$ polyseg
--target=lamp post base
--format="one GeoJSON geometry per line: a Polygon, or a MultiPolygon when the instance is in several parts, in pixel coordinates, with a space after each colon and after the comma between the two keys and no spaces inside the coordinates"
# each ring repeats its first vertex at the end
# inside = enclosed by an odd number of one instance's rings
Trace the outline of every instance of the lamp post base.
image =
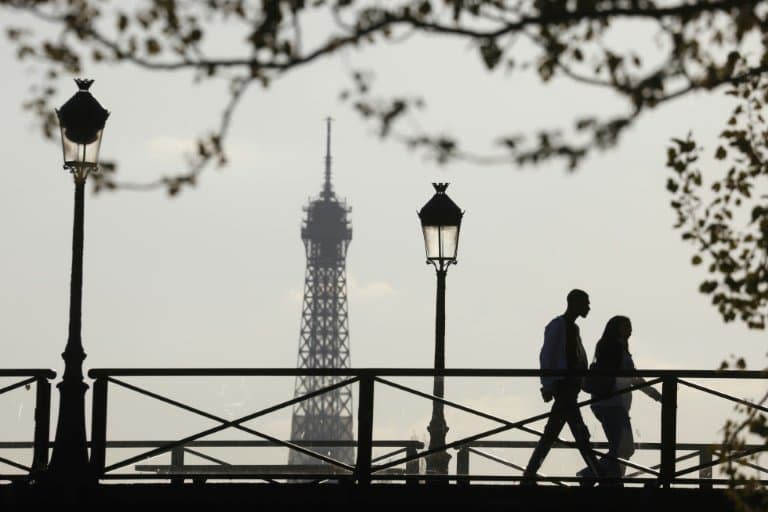
{"type": "Polygon", "coordinates": [[[56,434],[55,443],[47,476],[48,480],[66,484],[86,484],[93,480],[89,463],[85,425],[84,395],[88,387],[84,382],[62,382],[58,386],[60,393],[60,411],[56,434]]]}
{"type": "MultiPolygon", "coordinates": [[[[445,445],[446,435],[449,429],[444,419],[439,413],[443,411],[438,411],[438,416],[433,418],[427,428],[430,436],[429,450],[437,449],[445,445]]],[[[449,471],[449,462],[452,456],[446,451],[438,451],[426,457],[426,474],[447,475],[449,471]]]]}
{"type": "Polygon", "coordinates": [[[426,475],[447,475],[449,471],[449,463],[452,457],[448,452],[444,451],[440,452],[437,452],[426,457],[426,475]]]}

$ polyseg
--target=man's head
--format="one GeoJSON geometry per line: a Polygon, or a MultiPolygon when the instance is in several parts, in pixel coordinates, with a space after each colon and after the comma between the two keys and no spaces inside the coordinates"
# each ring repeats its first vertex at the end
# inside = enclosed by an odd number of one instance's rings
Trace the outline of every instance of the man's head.
{"type": "Polygon", "coordinates": [[[580,289],[572,289],[567,296],[567,311],[575,317],[581,316],[582,317],[586,317],[590,310],[590,303],[588,294],[584,291],[580,289]]]}

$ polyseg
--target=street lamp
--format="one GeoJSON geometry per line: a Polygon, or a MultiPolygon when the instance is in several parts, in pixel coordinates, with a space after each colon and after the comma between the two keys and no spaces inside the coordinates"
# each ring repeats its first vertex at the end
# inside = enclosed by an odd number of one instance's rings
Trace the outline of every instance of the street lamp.
{"type": "Polygon", "coordinates": [[[97,171],[99,151],[104,127],[109,114],[88,91],[94,80],[75,79],[79,90],[56,112],[60,125],[64,162],[63,167],[73,174],[75,188],[71,280],[70,287],[69,333],[66,347],[62,355],[65,365],[62,381],[57,386],[60,392],[59,411],[55,442],[50,465],[50,472],[59,481],[83,481],[88,478],[88,457],[85,427],[85,393],[88,387],[83,378],[83,362],[86,356],[82,346],[81,333],[84,215],[84,187],[89,173],[97,171]]]}
{"type": "MultiPolygon", "coordinates": [[[[427,264],[432,264],[436,270],[437,284],[435,342],[435,353],[434,366],[435,370],[443,370],[445,366],[445,284],[448,267],[456,262],[460,226],[463,213],[445,192],[449,183],[433,183],[436,193],[424,206],[418,214],[421,222],[426,250],[427,264]]],[[[430,434],[429,451],[434,450],[445,445],[446,434],[448,430],[444,416],[444,403],[433,399],[432,417],[428,429],[430,434]]],[[[426,461],[428,474],[447,474],[449,461],[451,457],[445,450],[430,455],[426,461]]],[[[442,376],[434,376],[433,395],[441,400],[444,396],[444,380],[442,376]]]]}

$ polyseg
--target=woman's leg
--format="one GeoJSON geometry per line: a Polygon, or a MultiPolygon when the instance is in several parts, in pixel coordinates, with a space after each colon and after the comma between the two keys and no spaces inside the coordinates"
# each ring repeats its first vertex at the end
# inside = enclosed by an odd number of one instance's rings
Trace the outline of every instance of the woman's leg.
{"type": "MultiPolygon", "coordinates": [[[[620,408],[621,413],[617,412],[617,417],[616,421],[620,426],[622,434],[621,435],[618,450],[619,457],[628,461],[635,452],[635,445],[630,418],[628,413],[625,409],[620,408]]],[[[620,473],[623,477],[627,468],[624,464],[620,464],[620,473]]]]}
{"type": "Polygon", "coordinates": [[[604,472],[604,476],[610,478],[620,478],[623,474],[622,470],[624,466],[614,459],[618,457],[623,458],[622,440],[625,435],[622,416],[627,417],[626,412],[622,407],[610,406],[596,407],[593,410],[602,427],[607,439],[609,446],[608,453],[609,457],[605,457],[601,459],[600,464],[604,472]]]}

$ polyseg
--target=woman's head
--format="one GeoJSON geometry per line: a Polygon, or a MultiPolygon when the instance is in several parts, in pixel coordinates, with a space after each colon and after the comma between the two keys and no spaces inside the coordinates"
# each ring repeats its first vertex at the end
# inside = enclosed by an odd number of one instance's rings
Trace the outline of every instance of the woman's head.
{"type": "Polygon", "coordinates": [[[625,340],[629,338],[632,332],[631,322],[628,317],[619,315],[618,315],[611,318],[607,323],[605,327],[602,339],[610,341],[625,340]]]}

